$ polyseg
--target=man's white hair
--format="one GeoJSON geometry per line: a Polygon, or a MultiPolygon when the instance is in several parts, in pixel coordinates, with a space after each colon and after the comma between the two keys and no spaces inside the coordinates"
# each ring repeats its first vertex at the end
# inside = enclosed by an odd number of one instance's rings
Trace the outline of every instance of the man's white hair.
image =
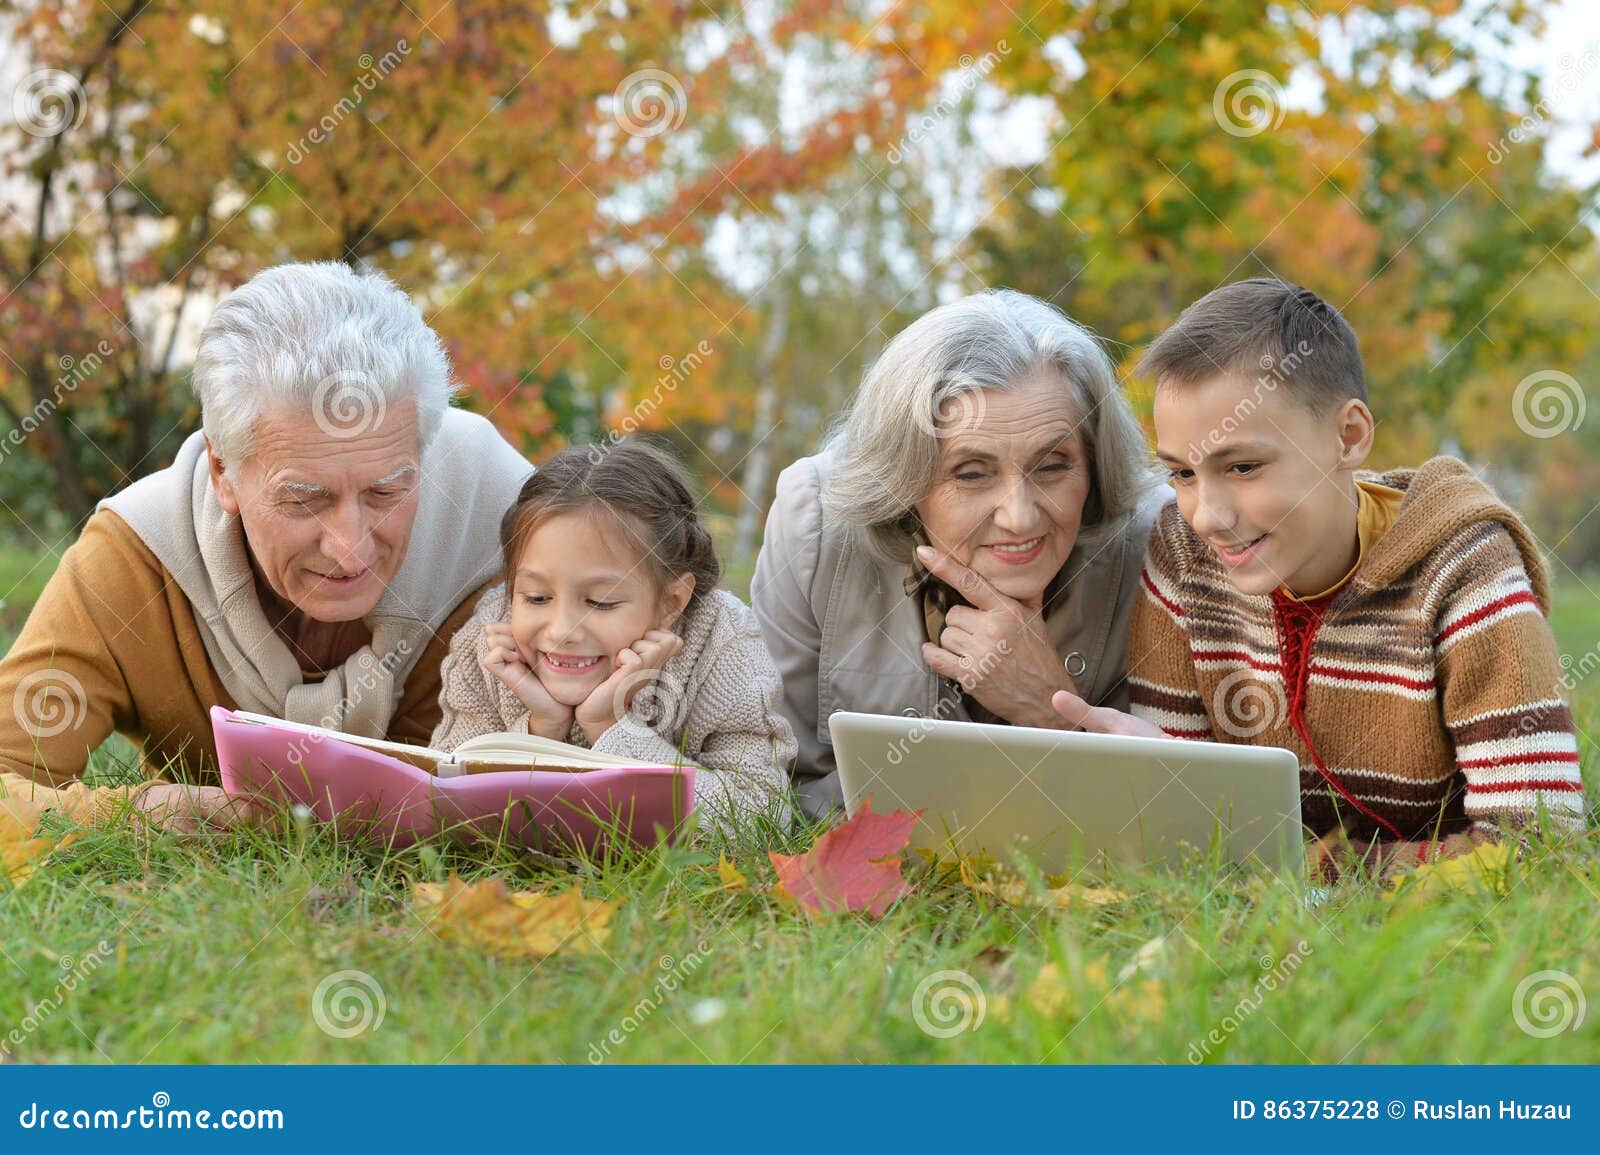
{"type": "Polygon", "coordinates": [[[340,262],[282,264],[260,272],[222,300],[202,329],[191,377],[201,405],[203,428],[214,451],[230,471],[251,452],[255,421],[264,411],[298,410],[355,436],[388,406],[413,398],[417,405],[421,449],[432,440],[455,391],[448,357],[441,341],[406,294],[382,273],[358,273],[340,262]]]}

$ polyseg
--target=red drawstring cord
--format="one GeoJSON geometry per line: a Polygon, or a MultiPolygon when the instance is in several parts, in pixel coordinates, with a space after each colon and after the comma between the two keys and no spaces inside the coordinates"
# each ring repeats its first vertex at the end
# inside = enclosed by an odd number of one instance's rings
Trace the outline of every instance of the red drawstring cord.
{"type": "MultiPolygon", "coordinates": [[[[1304,716],[1304,706],[1309,676],[1310,654],[1313,640],[1322,623],[1323,615],[1333,595],[1311,601],[1296,601],[1279,590],[1272,593],[1274,620],[1279,642],[1281,669],[1284,677],[1290,724],[1305,746],[1316,768],[1332,788],[1355,809],[1392,834],[1397,841],[1406,841],[1399,829],[1360,802],[1326,766],[1317,751],[1304,716]]],[[[1426,861],[1426,844],[1420,849],[1421,861],[1426,861]]]]}

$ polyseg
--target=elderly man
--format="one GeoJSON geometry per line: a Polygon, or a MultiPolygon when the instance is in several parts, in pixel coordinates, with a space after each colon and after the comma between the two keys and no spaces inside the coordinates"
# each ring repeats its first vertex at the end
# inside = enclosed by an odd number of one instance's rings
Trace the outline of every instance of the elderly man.
{"type": "MultiPolygon", "coordinates": [[[[215,778],[215,750],[207,709],[218,704],[362,734],[425,743],[439,719],[439,670],[451,637],[497,572],[498,524],[532,466],[482,417],[449,407],[453,389],[446,352],[411,300],[387,279],[325,263],[280,266],[262,272],[223,300],[202,331],[193,371],[204,427],[186,438],[173,464],[103,501],[59,564],[0,669],[0,759],[8,787],[69,784],[83,773],[90,754],[113,729],[143,742],[147,766],[157,773],[180,764],[187,779],[215,778]]],[[[138,806],[176,827],[230,818],[220,787],[151,781],[132,790],[138,806]]]]}

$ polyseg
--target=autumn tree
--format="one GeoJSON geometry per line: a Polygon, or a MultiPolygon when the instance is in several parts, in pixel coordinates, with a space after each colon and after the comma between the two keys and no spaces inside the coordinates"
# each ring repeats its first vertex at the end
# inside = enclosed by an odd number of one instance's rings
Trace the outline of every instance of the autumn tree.
{"type": "Polygon", "coordinates": [[[1151,3],[1046,5],[1009,33],[1034,49],[1010,54],[994,78],[1012,94],[1046,100],[1054,121],[1049,155],[1031,170],[1001,174],[998,185],[1021,187],[1001,203],[977,246],[986,276],[1050,297],[1132,354],[1191,301],[1219,283],[1252,275],[1275,275],[1308,284],[1344,311],[1360,334],[1381,421],[1380,459],[1406,460],[1432,453],[1453,398],[1512,359],[1554,353],[1561,323],[1522,297],[1524,279],[1544,262],[1568,260],[1594,242],[1582,220],[1594,194],[1551,178],[1538,145],[1547,125],[1520,131],[1527,109],[1540,105],[1539,80],[1507,66],[1508,44],[1539,31],[1542,4],[1486,7],[1453,3],[1151,3]]]}
{"type": "Polygon", "coordinates": [[[519,6],[468,0],[419,7],[309,0],[290,7],[245,0],[207,12],[154,0],[5,5],[3,13],[23,64],[15,121],[0,128],[0,182],[9,208],[0,224],[0,298],[8,357],[0,365],[0,413],[34,482],[76,522],[99,496],[161,463],[196,417],[184,382],[186,342],[210,303],[264,264],[326,258],[387,272],[413,293],[450,346],[470,404],[536,451],[610,392],[646,386],[662,359],[726,329],[743,308],[705,252],[707,227],[730,208],[761,213],[781,194],[814,186],[894,137],[940,51],[959,52],[954,37],[907,52],[877,5],[830,0],[771,6],[679,1],[573,7],[547,0],[519,6]],[[788,124],[730,116],[771,57],[814,41],[847,58],[857,82],[839,91],[806,90],[806,116],[788,124]]]}

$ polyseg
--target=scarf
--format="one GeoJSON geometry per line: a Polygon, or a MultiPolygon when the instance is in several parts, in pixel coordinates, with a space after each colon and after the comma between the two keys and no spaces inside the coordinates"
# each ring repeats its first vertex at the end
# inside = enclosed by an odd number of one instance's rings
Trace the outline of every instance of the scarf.
{"type": "Polygon", "coordinates": [[[498,525],[532,467],[482,416],[451,408],[422,456],[419,506],[405,558],[373,609],[364,619],[372,640],[318,681],[307,682],[290,648],[269,623],[261,605],[240,519],[223,511],[210,482],[203,432],[195,431],[184,441],[172,465],[136,482],[96,506],[113,511],[135,531],[171,575],[189,601],[208,656],[223,685],[241,709],[369,737],[385,736],[406,679],[436,630],[464,599],[499,571],[498,525]]]}

